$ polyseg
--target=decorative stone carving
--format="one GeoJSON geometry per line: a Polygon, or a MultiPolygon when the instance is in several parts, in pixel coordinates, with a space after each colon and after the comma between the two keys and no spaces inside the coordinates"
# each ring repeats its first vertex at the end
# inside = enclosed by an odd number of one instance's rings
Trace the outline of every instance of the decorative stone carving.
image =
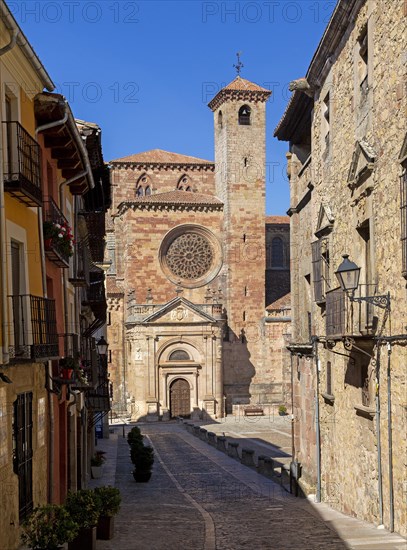
{"type": "Polygon", "coordinates": [[[213,259],[213,250],[211,244],[204,236],[194,233],[186,233],[176,238],[170,245],[167,251],[167,265],[174,274],[185,279],[190,279],[194,280],[203,276],[210,269],[213,259]]]}
{"type": "Polygon", "coordinates": [[[306,78],[300,78],[295,80],[294,80],[289,83],[289,91],[295,91],[297,90],[304,93],[310,97],[313,97],[314,92],[310,85],[309,84],[306,78]]]}

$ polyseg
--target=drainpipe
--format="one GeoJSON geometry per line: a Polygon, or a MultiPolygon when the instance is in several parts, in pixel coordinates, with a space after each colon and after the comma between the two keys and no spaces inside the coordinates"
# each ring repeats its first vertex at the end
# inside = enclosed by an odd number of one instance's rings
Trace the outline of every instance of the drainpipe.
{"type": "MultiPolygon", "coordinates": [[[[49,381],[49,390],[48,394],[49,400],[49,475],[48,479],[49,485],[48,499],[50,503],[53,503],[54,493],[53,487],[54,483],[54,458],[53,454],[54,450],[55,432],[54,399],[52,393],[53,388],[52,373],[52,366],[51,361],[48,361],[46,365],[46,375],[49,381]]],[[[46,270],[45,253],[42,224],[43,222],[43,207],[37,207],[38,223],[38,230],[40,245],[40,252],[42,273],[43,291],[43,296],[47,298],[46,270]]],[[[69,114],[66,112],[65,116],[60,120],[37,127],[35,131],[35,139],[38,140],[38,134],[44,130],[65,124],[69,114]]]]}
{"type": "MultiPolygon", "coordinates": [[[[2,343],[2,353],[0,357],[0,363],[6,366],[9,362],[8,322],[7,295],[6,260],[7,251],[6,232],[5,210],[4,191],[3,164],[2,131],[0,128],[0,260],[1,292],[1,313],[2,321],[1,325],[2,343]]],[[[19,33],[19,29],[14,29],[10,41],[7,45],[0,49],[0,57],[12,49],[16,46],[17,37],[19,33]]]]}
{"type": "Polygon", "coordinates": [[[320,433],[320,422],[319,399],[319,370],[320,366],[318,354],[318,344],[317,339],[313,336],[313,343],[315,359],[316,371],[316,380],[315,403],[315,411],[316,447],[317,481],[316,500],[317,504],[321,502],[321,456],[320,433]]]}
{"type": "Polygon", "coordinates": [[[378,483],[379,511],[380,525],[383,525],[383,502],[382,479],[382,471],[381,448],[381,421],[380,396],[379,392],[380,388],[380,345],[378,345],[376,363],[376,394],[375,398],[376,406],[376,421],[377,441],[378,483]]]}
{"type": "Polygon", "coordinates": [[[388,446],[389,478],[389,488],[390,510],[390,532],[394,532],[394,506],[393,483],[393,469],[392,436],[392,417],[391,394],[391,346],[390,342],[387,342],[388,361],[387,368],[387,388],[388,396],[387,394],[388,408],[388,446]]]}

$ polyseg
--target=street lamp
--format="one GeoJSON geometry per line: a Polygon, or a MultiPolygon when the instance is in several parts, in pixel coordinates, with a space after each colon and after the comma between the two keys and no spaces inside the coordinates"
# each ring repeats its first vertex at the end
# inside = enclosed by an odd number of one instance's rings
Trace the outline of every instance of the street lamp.
{"type": "Polygon", "coordinates": [[[105,339],[103,335],[102,335],[98,341],[96,345],[97,345],[99,355],[104,356],[106,356],[107,355],[108,343],[105,339]]]}
{"type": "Polygon", "coordinates": [[[360,297],[355,297],[355,290],[359,287],[360,267],[349,259],[349,255],[345,254],[344,253],[342,262],[335,273],[338,280],[343,291],[347,293],[351,302],[357,302],[359,303],[366,302],[384,309],[390,310],[390,294],[360,297]]]}

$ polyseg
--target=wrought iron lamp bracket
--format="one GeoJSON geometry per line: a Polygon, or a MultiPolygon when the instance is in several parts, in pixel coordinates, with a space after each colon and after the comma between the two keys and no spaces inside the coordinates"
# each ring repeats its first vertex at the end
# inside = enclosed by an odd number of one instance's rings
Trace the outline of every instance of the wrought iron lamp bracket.
{"type": "Polygon", "coordinates": [[[344,337],[343,342],[344,348],[348,351],[352,351],[352,349],[354,349],[370,358],[372,367],[376,367],[376,359],[371,355],[364,350],[357,346],[354,339],[349,337],[344,337]]]}
{"type": "Polygon", "coordinates": [[[388,311],[390,311],[390,292],[385,295],[380,295],[361,297],[356,297],[352,294],[348,296],[351,302],[357,302],[359,303],[366,302],[375,306],[379,307],[388,311]]]}

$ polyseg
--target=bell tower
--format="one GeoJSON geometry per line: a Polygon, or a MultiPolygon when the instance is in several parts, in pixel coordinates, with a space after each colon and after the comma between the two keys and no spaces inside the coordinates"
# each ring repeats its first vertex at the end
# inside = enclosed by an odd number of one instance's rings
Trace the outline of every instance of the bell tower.
{"type": "Polygon", "coordinates": [[[265,308],[265,124],[266,103],[272,92],[238,76],[231,83],[217,93],[208,105],[214,114],[215,148],[215,171],[216,195],[224,202],[224,220],[223,225],[224,245],[223,290],[229,328],[224,341],[224,388],[227,408],[230,413],[232,404],[255,402],[256,385],[266,382],[264,375],[263,340],[263,320],[265,308]]]}

